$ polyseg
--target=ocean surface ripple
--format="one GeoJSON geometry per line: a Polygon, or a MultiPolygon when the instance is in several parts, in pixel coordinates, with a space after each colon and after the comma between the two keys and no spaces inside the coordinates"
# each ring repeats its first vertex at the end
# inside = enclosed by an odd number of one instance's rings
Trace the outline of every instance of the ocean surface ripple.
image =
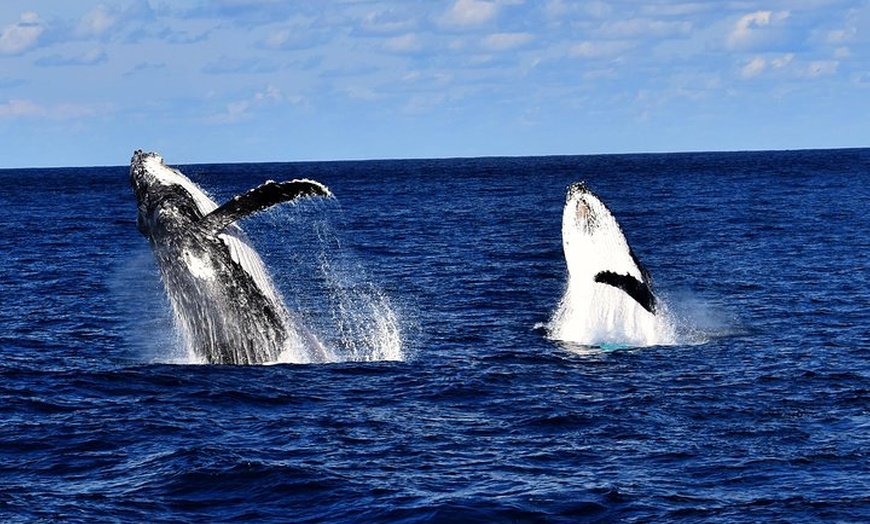
{"type": "Polygon", "coordinates": [[[244,222],[287,301],[314,330],[347,342],[359,358],[325,365],[215,366],[187,364],[180,353],[155,266],[136,226],[126,167],[0,170],[0,208],[4,209],[0,272],[0,513],[4,522],[624,522],[861,522],[870,519],[870,311],[870,213],[870,149],[821,151],[672,154],[185,166],[185,171],[220,202],[265,180],[309,177],[327,183],[337,200],[288,206],[244,222]],[[558,303],[566,278],[559,231],[566,185],[583,179],[606,200],[691,344],[605,351],[549,341],[541,329],[558,303]],[[402,350],[368,359],[364,314],[337,328],[337,317],[388,302],[401,329],[402,350]]]}

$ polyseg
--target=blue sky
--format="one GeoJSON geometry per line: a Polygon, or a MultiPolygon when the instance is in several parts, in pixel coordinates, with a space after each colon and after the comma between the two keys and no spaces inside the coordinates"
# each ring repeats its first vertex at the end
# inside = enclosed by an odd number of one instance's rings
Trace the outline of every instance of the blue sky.
{"type": "Polygon", "coordinates": [[[170,163],[609,153],[627,152],[866,147],[870,136],[870,1],[808,0],[729,1],[417,0],[172,0],[30,0],[0,3],[0,167],[123,165],[136,148],[160,151],[170,163]]]}

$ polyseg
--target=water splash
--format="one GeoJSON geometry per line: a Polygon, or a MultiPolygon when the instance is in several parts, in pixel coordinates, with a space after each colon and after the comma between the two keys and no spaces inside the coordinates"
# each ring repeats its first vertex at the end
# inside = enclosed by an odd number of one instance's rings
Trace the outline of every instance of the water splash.
{"type": "Polygon", "coordinates": [[[174,328],[171,304],[159,279],[157,267],[152,254],[146,247],[136,249],[131,257],[118,262],[113,268],[109,276],[108,285],[119,319],[119,329],[125,341],[127,349],[122,358],[138,361],[173,363],[185,363],[190,360],[181,334],[174,328]]]}
{"type": "Polygon", "coordinates": [[[686,290],[670,291],[666,297],[668,308],[668,314],[673,322],[677,344],[685,345],[695,345],[704,344],[716,339],[743,334],[747,332],[741,321],[734,315],[728,312],[722,307],[705,300],[696,293],[686,290]]]}
{"type": "MultiPolygon", "coordinates": [[[[706,301],[691,291],[680,290],[662,293],[658,297],[658,311],[654,317],[645,311],[627,308],[619,301],[615,304],[599,303],[592,313],[577,310],[572,305],[582,301],[575,301],[566,292],[548,323],[539,325],[549,337],[567,351],[582,355],[652,346],[693,346],[706,344],[716,339],[744,334],[748,332],[739,319],[724,308],[706,301]]],[[[588,301],[595,301],[595,297],[589,296],[588,301]]]]}
{"type": "Polygon", "coordinates": [[[336,343],[339,352],[346,361],[401,361],[405,359],[401,329],[395,310],[388,296],[375,285],[360,279],[361,271],[350,271],[350,267],[336,264],[336,260],[324,256],[321,261],[321,269],[329,290],[330,310],[336,343]]]}
{"type": "Polygon", "coordinates": [[[592,282],[590,286],[569,281],[566,291],[546,328],[550,339],[569,342],[586,346],[614,348],[677,344],[676,324],[665,301],[659,300],[658,310],[656,314],[652,314],[633,301],[626,300],[622,291],[605,285],[592,282]]]}
{"type": "MultiPolygon", "coordinates": [[[[288,299],[292,309],[303,311],[303,322],[314,331],[330,353],[332,362],[351,361],[404,361],[406,356],[402,325],[397,309],[389,295],[373,281],[352,249],[345,248],[344,238],[340,230],[341,206],[336,200],[321,202],[308,202],[294,208],[291,213],[279,208],[265,215],[271,232],[282,238],[282,242],[273,247],[270,258],[275,259],[274,272],[280,289],[288,299]]],[[[291,350],[279,357],[278,362],[287,362],[292,356],[291,350]]]]}

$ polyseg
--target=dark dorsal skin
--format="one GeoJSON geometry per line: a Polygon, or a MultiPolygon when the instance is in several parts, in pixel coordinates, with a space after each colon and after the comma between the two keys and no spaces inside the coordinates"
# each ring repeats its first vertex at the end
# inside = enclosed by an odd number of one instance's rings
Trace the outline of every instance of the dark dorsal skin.
{"type": "Polygon", "coordinates": [[[216,234],[232,223],[246,216],[253,215],[274,205],[295,200],[302,197],[311,196],[331,196],[324,186],[304,180],[296,180],[279,183],[271,180],[245,193],[236,196],[204,217],[199,223],[199,227],[207,234],[216,234]]]}
{"type": "Polygon", "coordinates": [[[630,296],[649,312],[655,314],[656,310],[656,301],[655,297],[647,283],[639,281],[634,277],[627,274],[623,275],[608,271],[602,271],[595,275],[595,282],[612,286],[622,290],[630,296]]]}

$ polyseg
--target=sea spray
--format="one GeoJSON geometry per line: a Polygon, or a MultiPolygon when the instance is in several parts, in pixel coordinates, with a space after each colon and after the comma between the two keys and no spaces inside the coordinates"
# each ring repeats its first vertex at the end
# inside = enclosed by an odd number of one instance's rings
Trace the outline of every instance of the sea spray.
{"type": "Polygon", "coordinates": [[[340,224],[342,210],[337,201],[305,202],[288,211],[277,209],[265,215],[271,235],[280,235],[280,240],[268,250],[267,257],[274,260],[273,272],[281,290],[303,315],[307,326],[311,327],[333,354],[336,361],[403,361],[406,357],[402,326],[397,309],[390,296],[372,280],[360,259],[346,243],[340,224]]]}
{"type": "Polygon", "coordinates": [[[321,260],[321,270],[329,291],[330,310],[336,343],[339,353],[348,361],[401,361],[405,358],[400,327],[396,313],[388,297],[372,283],[360,279],[361,271],[353,266],[342,265],[340,259],[335,260],[324,254],[321,260]]]}
{"type": "Polygon", "coordinates": [[[171,363],[186,363],[194,361],[194,357],[187,347],[181,334],[174,326],[171,304],[160,281],[156,264],[153,256],[147,248],[143,246],[135,250],[130,257],[119,260],[113,267],[108,280],[109,290],[117,312],[119,321],[119,331],[130,353],[124,357],[136,361],[171,363]]]}
{"type": "Polygon", "coordinates": [[[658,345],[672,345],[677,343],[676,324],[665,301],[660,301],[658,312],[654,315],[618,297],[615,292],[600,285],[571,287],[570,283],[546,328],[550,339],[590,346],[636,347],[658,345]]]}
{"type": "Polygon", "coordinates": [[[695,345],[708,343],[713,339],[741,334],[747,331],[740,320],[732,313],[727,311],[722,305],[709,302],[695,292],[684,289],[666,292],[664,299],[668,307],[667,313],[673,324],[676,343],[682,345],[695,345]]]}

